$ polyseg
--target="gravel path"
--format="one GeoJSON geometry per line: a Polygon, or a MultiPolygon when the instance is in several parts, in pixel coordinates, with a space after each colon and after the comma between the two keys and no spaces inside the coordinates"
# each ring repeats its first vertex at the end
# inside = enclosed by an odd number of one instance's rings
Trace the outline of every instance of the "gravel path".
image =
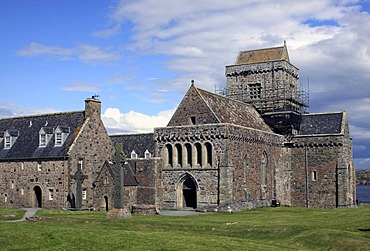
{"type": "Polygon", "coordinates": [[[41,208],[21,208],[27,211],[26,212],[22,219],[16,220],[4,221],[7,222],[18,222],[25,221],[27,217],[28,218],[34,216],[38,210],[41,210],[41,208]]]}

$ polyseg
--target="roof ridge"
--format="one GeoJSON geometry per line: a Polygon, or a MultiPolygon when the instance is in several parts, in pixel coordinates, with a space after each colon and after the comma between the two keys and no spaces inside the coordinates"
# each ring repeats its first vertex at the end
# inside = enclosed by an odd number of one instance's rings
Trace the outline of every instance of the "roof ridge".
{"type": "Polygon", "coordinates": [[[64,112],[46,113],[42,114],[26,115],[15,116],[7,117],[0,118],[0,121],[3,120],[18,119],[27,118],[48,117],[46,116],[58,115],[66,114],[81,113],[85,111],[83,110],[75,110],[77,111],[64,112]]]}
{"type": "Polygon", "coordinates": [[[257,49],[245,50],[239,51],[241,52],[256,51],[270,50],[283,48],[286,46],[282,45],[284,46],[269,47],[261,48],[257,49]]]}
{"type": "MultiPolygon", "coordinates": [[[[194,85],[191,86],[194,87],[196,91],[200,96],[204,102],[207,106],[208,108],[212,113],[215,117],[220,124],[221,122],[221,121],[214,111],[212,109],[205,99],[204,98],[200,91],[202,91],[202,89],[199,89],[194,85]]],[[[209,94],[213,94],[213,93],[206,91],[204,92],[207,92],[209,94]]],[[[222,95],[218,95],[216,96],[220,96],[222,95]]]]}
{"type": "Polygon", "coordinates": [[[151,132],[147,133],[125,133],[117,134],[113,134],[107,135],[110,137],[126,136],[130,136],[141,135],[147,135],[154,134],[154,132],[151,132]]]}
{"type": "Polygon", "coordinates": [[[335,112],[324,112],[314,113],[302,114],[302,116],[318,115],[322,115],[333,114],[342,114],[346,112],[347,111],[337,111],[335,112]]]}

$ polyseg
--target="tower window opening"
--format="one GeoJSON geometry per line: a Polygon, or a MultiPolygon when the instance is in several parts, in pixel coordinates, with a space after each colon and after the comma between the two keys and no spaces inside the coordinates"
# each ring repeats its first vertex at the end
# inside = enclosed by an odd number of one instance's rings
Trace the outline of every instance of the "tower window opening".
{"type": "Polygon", "coordinates": [[[249,95],[250,99],[257,99],[261,98],[261,90],[262,88],[260,83],[255,83],[257,84],[250,84],[248,85],[249,95]]]}

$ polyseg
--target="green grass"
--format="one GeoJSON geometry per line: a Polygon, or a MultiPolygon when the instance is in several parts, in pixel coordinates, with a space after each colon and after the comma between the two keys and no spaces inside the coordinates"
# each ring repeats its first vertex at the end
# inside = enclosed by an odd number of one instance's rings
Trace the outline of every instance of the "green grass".
{"type": "MultiPolygon", "coordinates": [[[[37,212],[41,219],[37,222],[22,222],[14,223],[0,222],[0,250],[7,250],[370,250],[370,205],[363,205],[359,208],[327,210],[282,207],[278,208],[263,208],[256,210],[233,213],[211,213],[191,216],[175,217],[157,215],[151,216],[143,216],[135,215],[129,220],[108,220],[104,212],[77,212],[54,210],[44,210],[37,212]]],[[[9,211],[9,209],[0,209],[0,216],[9,211]]]]}
{"type": "Polygon", "coordinates": [[[14,220],[20,219],[24,216],[25,210],[16,208],[0,208],[0,223],[1,221],[14,220]],[[7,218],[11,215],[12,215],[15,217],[7,218]]]}

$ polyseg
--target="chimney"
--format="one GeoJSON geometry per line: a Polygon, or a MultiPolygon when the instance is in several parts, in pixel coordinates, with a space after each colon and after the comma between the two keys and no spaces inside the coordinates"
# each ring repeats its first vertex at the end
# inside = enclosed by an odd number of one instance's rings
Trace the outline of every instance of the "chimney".
{"type": "Polygon", "coordinates": [[[87,98],[85,101],[85,118],[100,118],[101,114],[101,101],[96,98],[99,96],[95,95],[90,98],[87,98]]]}

